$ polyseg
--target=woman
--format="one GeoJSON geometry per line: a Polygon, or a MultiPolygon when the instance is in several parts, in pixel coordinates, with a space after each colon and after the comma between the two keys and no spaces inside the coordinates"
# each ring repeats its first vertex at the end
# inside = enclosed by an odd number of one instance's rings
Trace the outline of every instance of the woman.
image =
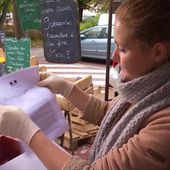
{"type": "Polygon", "coordinates": [[[42,161],[48,169],[63,169],[67,170],[74,169],[88,169],[107,170],[105,169],[140,170],[146,169],[149,170],[170,170],[170,149],[169,145],[170,137],[170,43],[170,1],[166,0],[128,0],[120,6],[116,12],[116,16],[114,37],[116,45],[114,53],[114,59],[118,61],[121,69],[119,76],[120,82],[118,86],[119,97],[110,103],[101,101],[93,96],[87,95],[78,88],[65,80],[54,75],[48,74],[41,74],[41,80],[38,86],[46,86],[55,93],[59,93],[68,99],[83,112],[83,118],[87,120],[90,118],[92,122],[101,125],[99,129],[90,154],[89,160],[83,160],[77,156],[72,156],[48,140],[36,125],[18,108],[10,106],[1,106],[1,115],[0,132],[9,135],[19,137],[27,143],[42,161]],[[20,121],[20,126],[16,123],[20,121]],[[11,129],[17,129],[14,131],[11,129]]]}

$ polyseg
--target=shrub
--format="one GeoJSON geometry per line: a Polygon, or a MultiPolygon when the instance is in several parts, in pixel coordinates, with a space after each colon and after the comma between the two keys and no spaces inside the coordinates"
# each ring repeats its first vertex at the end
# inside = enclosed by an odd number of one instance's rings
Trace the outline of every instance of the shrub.
{"type": "Polygon", "coordinates": [[[98,24],[99,16],[98,14],[97,16],[93,17],[91,17],[87,19],[80,23],[80,31],[84,30],[97,25],[98,24]]]}
{"type": "Polygon", "coordinates": [[[41,31],[37,30],[29,30],[28,33],[28,37],[32,38],[30,39],[33,40],[42,40],[42,35],[41,31]]]}

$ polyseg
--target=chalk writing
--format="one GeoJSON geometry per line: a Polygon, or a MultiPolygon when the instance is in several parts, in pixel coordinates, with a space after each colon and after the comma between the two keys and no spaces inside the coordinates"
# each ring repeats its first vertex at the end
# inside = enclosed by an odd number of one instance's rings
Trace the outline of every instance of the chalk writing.
{"type": "Polygon", "coordinates": [[[6,60],[6,68],[5,72],[8,73],[15,71],[16,71],[23,68],[31,66],[30,65],[30,39],[26,38],[21,38],[23,39],[18,40],[15,38],[11,38],[7,37],[5,42],[6,60]]]}
{"type": "Polygon", "coordinates": [[[72,10],[70,6],[66,5],[68,6],[63,7],[59,6],[57,6],[55,10],[57,11],[55,12],[59,12],[70,11],[72,10]]]}
{"type": "MultiPolygon", "coordinates": [[[[51,34],[47,32],[46,36],[51,39],[62,38],[68,38],[69,36],[69,34],[67,33],[64,34],[61,32],[57,34],[53,34],[55,33],[51,34]]],[[[72,37],[72,34],[71,35],[72,37]]]]}
{"type": "Polygon", "coordinates": [[[32,29],[40,29],[40,20],[39,5],[39,1],[31,0],[16,0],[17,6],[18,11],[21,22],[21,25],[23,30],[32,29]]]}
{"type": "Polygon", "coordinates": [[[48,62],[49,61],[53,62],[72,63],[78,61],[80,57],[80,40],[78,20],[78,13],[76,3],[72,0],[39,0],[40,4],[40,10],[41,20],[44,44],[44,48],[45,56],[48,62]]]}

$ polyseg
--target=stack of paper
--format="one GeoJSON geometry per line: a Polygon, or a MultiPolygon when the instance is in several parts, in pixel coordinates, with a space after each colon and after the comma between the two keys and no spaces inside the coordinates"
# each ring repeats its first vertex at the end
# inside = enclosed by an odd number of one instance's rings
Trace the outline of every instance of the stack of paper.
{"type": "Polygon", "coordinates": [[[30,67],[32,68],[27,68],[4,76],[0,78],[0,87],[1,91],[0,96],[0,104],[5,105],[14,105],[22,108],[31,118],[44,132],[46,135],[52,139],[56,139],[58,137],[67,130],[68,130],[68,124],[64,117],[63,113],[61,111],[59,106],[56,102],[55,95],[48,89],[44,87],[40,87],[36,86],[36,85],[39,80],[39,78],[38,67],[30,67]]]}

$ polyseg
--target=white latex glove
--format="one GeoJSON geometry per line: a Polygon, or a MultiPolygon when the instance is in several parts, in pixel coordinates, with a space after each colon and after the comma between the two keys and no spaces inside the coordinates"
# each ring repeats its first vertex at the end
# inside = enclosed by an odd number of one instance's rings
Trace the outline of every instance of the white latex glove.
{"type": "Polygon", "coordinates": [[[22,140],[28,144],[28,146],[30,142],[35,133],[41,129],[29,118],[29,117],[23,110],[15,106],[8,106],[0,105],[0,133],[4,134],[5,135],[18,138],[22,140]]]}
{"type": "Polygon", "coordinates": [[[66,98],[68,98],[71,93],[73,89],[74,85],[72,82],[68,81],[65,79],[56,75],[56,74],[51,73],[47,72],[43,72],[41,73],[40,74],[40,81],[37,85],[41,87],[46,87],[50,89],[53,93],[60,94],[66,98]]]}

